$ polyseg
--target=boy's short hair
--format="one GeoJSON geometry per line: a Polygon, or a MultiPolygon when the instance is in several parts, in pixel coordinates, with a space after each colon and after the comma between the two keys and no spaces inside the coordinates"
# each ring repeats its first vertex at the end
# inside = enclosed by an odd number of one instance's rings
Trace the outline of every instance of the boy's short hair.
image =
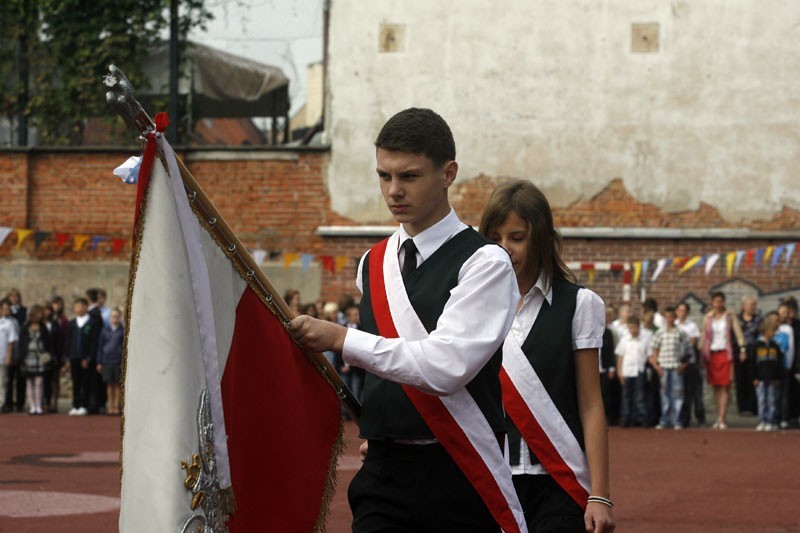
{"type": "Polygon", "coordinates": [[[676,309],[681,306],[685,306],[687,313],[690,313],[691,309],[691,308],[688,302],[683,301],[685,302],[680,302],[676,307],[676,309]]]}
{"type": "Polygon", "coordinates": [[[645,299],[642,305],[644,310],[648,310],[657,311],[658,307],[657,301],[653,298],[648,298],[646,299],[645,299]]]}
{"type": "Polygon", "coordinates": [[[781,304],[786,306],[796,312],[798,311],[798,303],[796,299],[792,296],[791,296],[784,298],[781,302],[781,304]]]}
{"type": "Polygon", "coordinates": [[[627,321],[627,324],[630,325],[640,326],[640,321],[638,317],[634,316],[630,316],[627,321]]]}
{"type": "Polygon", "coordinates": [[[664,314],[669,313],[675,314],[676,312],[676,308],[674,307],[669,306],[664,309],[664,314]]]}
{"type": "Polygon", "coordinates": [[[94,288],[91,288],[86,290],[86,298],[93,303],[97,301],[98,299],[98,289],[94,288]]]}
{"type": "Polygon", "coordinates": [[[407,152],[428,157],[437,169],[456,158],[456,151],[455,144],[451,130],[442,117],[430,109],[410,108],[396,114],[387,121],[380,131],[374,144],[378,148],[391,151],[407,152]]]}
{"type": "Polygon", "coordinates": [[[721,297],[725,302],[726,298],[726,297],[724,293],[720,291],[715,291],[711,293],[711,298],[712,300],[718,297],[721,297]]]}
{"type": "Polygon", "coordinates": [[[89,304],[86,298],[80,297],[78,297],[73,300],[73,304],[77,304],[79,303],[84,305],[88,307],[89,304]]]}
{"type": "Polygon", "coordinates": [[[764,317],[764,318],[759,325],[759,330],[762,334],[766,332],[767,328],[777,329],[777,326],[773,323],[771,319],[779,319],[779,314],[775,311],[769,311],[764,317]]]}

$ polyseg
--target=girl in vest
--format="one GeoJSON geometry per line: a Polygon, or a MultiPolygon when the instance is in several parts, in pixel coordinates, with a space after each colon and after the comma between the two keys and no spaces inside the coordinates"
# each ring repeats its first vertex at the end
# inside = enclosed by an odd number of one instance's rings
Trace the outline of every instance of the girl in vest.
{"type": "Polygon", "coordinates": [[[528,181],[513,181],[498,187],[492,195],[481,221],[480,231],[508,251],[515,269],[521,297],[512,328],[504,342],[501,379],[508,434],[505,450],[530,531],[611,532],[615,527],[609,485],[607,428],[599,381],[599,356],[605,325],[604,303],[596,294],[575,284],[575,277],[560,257],[561,237],[555,229],[549,203],[541,191],[528,181]]]}

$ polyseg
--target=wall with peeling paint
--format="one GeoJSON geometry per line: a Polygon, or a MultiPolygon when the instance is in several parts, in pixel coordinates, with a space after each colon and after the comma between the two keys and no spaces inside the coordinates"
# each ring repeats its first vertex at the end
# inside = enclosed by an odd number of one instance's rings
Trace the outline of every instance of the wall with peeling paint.
{"type": "Polygon", "coordinates": [[[558,208],[589,200],[618,178],[637,201],[668,212],[715,209],[727,223],[749,226],[752,221],[773,219],[783,208],[800,209],[800,57],[796,45],[800,32],[800,2],[789,0],[754,2],[661,0],[494,2],[486,0],[463,0],[453,3],[419,0],[358,2],[351,0],[331,1],[328,71],[328,138],[333,148],[327,177],[333,210],[362,223],[388,219],[375,182],[372,141],[386,118],[409,106],[433,107],[448,121],[456,136],[461,184],[480,176],[532,178],[558,208]]]}

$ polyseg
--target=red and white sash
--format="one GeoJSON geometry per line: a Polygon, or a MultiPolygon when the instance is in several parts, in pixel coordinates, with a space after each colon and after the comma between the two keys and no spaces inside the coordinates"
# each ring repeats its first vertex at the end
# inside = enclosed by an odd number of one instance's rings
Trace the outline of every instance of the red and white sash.
{"type": "MultiPolygon", "coordinates": [[[[500,526],[507,533],[523,533],[527,531],[522,510],[512,480],[510,469],[504,458],[495,434],[475,401],[465,388],[449,396],[434,396],[404,384],[403,389],[434,435],[447,451],[477,491],[500,526]]],[[[412,341],[421,340],[428,337],[428,333],[410,303],[402,278],[396,253],[385,253],[386,249],[397,250],[399,234],[395,233],[371,249],[369,256],[369,281],[373,312],[380,334],[387,338],[402,338],[412,341]]]]}
{"type": "Polygon", "coordinates": [[[579,443],[546,390],[535,370],[524,353],[520,344],[513,335],[508,335],[503,346],[503,363],[500,375],[505,410],[520,432],[527,445],[535,454],[547,472],[584,510],[590,489],[590,478],[586,457],[579,443]]]}

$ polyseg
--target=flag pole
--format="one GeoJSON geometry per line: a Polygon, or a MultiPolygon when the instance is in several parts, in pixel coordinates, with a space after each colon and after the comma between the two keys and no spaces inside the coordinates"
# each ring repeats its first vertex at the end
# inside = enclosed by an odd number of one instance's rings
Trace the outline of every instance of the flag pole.
{"type": "MultiPolygon", "coordinates": [[[[275,296],[276,292],[266,275],[261,269],[208,197],[181,159],[177,158],[180,174],[191,206],[203,226],[216,241],[220,244],[239,272],[266,306],[280,321],[284,328],[288,330],[289,323],[295,315],[283,298],[275,296]]],[[[104,77],[104,83],[109,89],[106,94],[106,99],[109,104],[125,121],[129,128],[135,129],[144,138],[148,134],[156,131],[155,124],[134,96],[134,88],[123,72],[117,66],[109,65],[109,74],[104,77]]],[[[320,353],[303,352],[333,389],[352,419],[359,421],[361,407],[359,402],[324,355],[320,353]]]]}

